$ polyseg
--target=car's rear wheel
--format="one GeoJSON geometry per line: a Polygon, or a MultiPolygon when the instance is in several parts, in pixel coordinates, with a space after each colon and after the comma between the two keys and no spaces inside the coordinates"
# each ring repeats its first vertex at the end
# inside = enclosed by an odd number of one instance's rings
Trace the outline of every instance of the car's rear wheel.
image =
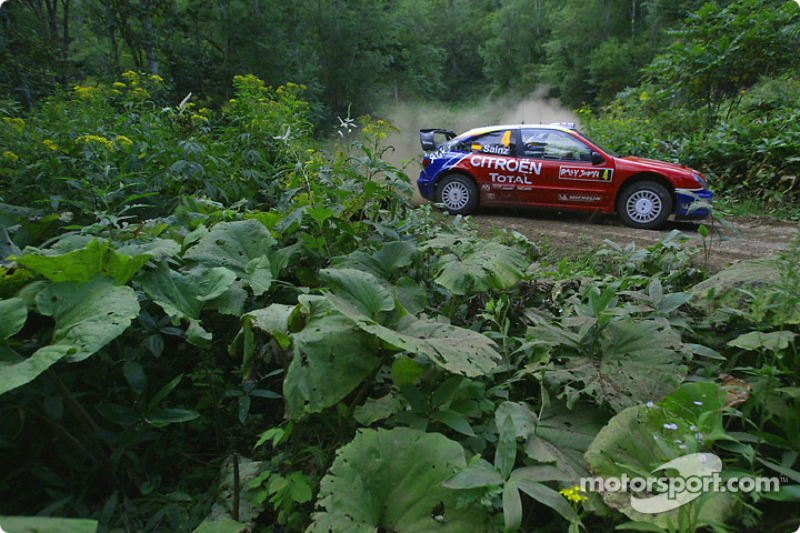
{"type": "Polygon", "coordinates": [[[476,210],[478,203],[478,190],[476,184],[470,177],[460,174],[452,174],[442,179],[437,185],[435,199],[438,203],[442,203],[447,211],[452,214],[458,214],[467,215],[472,213],[476,210]]]}
{"type": "Polygon", "coordinates": [[[672,197],[668,190],[661,184],[650,181],[642,181],[627,187],[618,198],[617,209],[620,219],[627,225],[635,228],[646,229],[656,229],[662,226],[667,220],[672,211],[672,197]]]}

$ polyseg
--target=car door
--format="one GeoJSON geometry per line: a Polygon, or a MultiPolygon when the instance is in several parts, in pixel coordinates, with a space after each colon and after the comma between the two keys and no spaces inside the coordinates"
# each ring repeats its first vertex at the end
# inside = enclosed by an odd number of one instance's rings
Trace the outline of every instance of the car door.
{"type": "Polygon", "coordinates": [[[521,156],[530,159],[539,172],[533,192],[533,202],[546,205],[565,205],[578,208],[602,205],[611,192],[613,169],[602,165],[595,165],[592,161],[592,149],[586,144],[566,131],[558,129],[536,128],[522,128],[521,133],[521,156]]]}
{"type": "Polygon", "coordinates": [[[511,169],[517,168],[516,147],[518,140],[516,129],[505,128],[488,132],[466,141],[464,148],[471,151],[465,166],[475,178],[479,188],[482,203],[501,202],[526,201],[519,198],[518,184],[511,169]]]}

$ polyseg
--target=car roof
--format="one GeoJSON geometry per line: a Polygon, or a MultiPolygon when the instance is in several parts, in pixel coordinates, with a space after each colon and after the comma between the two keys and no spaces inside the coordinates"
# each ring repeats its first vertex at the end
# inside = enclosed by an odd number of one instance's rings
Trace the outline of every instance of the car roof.
{"type": "Polygon", "coordinates": [[[500,130],[528,128],[545,129],[555,130],[568,132],[577,130],[574,123],[565,123],[537,124],[517,124],[497,125],[485,126],[471,129],[458,135],[458,137],[469,137],[500,130]]]}

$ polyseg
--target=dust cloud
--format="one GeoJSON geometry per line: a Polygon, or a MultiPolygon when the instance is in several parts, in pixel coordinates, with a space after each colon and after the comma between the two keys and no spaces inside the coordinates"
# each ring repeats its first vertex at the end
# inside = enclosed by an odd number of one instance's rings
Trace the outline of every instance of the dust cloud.
{"type": "Polygon", "coordinates": [[[391,163],[403,169],[415,185],[415,192],[412,201],[416,205],[425,201],[416,190],[416,181],[420,173],[422,151],[419,140],[419,129],[436,128],[452,130],[459,134],[472,128],[497,124],[534,124],[558,122],[578,122],[573,112],[562,107],[557,100],[546,98],[547,89],[541,89],[517,101],[507,98],[481,101],[469,105],[449,106],[445,104],[417,103],[405,103],[395,104],[379,111],[376,115],[388,120],[399,130],[387,138],[383,146],[391,146],[395,149],[387,151],[384,157],[391,163]]]}

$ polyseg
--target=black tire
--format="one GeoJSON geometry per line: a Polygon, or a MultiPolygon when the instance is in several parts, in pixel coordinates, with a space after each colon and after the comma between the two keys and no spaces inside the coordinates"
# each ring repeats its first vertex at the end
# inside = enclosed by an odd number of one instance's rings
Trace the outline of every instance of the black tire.
{"type": "Polygon", "coordinates": [[[618,215],[622,222],[631,227],[641,229],[658,229],[666,222],[672,212],[673,202],[670,192],[661,184],[650,181],[642,181],[625,188],[618,198],[617,205],[618,215]]]}
{"type": "Polygon", "coordinates": [[[445,177],[437,184],[435,198],[436,202],[443,204],[448,213],[455,214],[468,215],[473,213],[477,210],[479,195],[477,185],[470,177],[462,174],[452,174],[445,177]]]}

